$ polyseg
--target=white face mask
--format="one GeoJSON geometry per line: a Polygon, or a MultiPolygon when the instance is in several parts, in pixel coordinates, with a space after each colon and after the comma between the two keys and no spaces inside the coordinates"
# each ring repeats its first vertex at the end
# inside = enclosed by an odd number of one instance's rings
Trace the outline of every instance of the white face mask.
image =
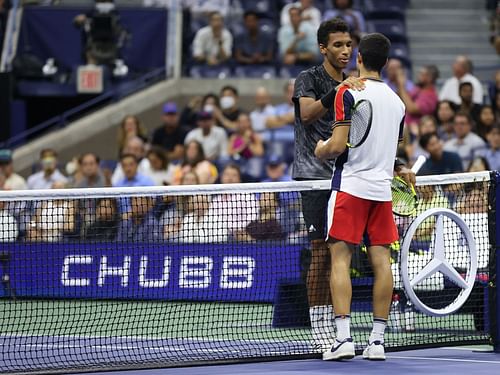
{"type": "Polygon", "coordinates": [[[203,108],[203,111],[211,113],[214,111],[214,105],[210,104],[205,104],[203,108]]]}
{"type": "Polygon", "coordinates": [[[234,106],[235,102],[235,99],[231,96],[225,96],[220,98],[220,105],[222,109],[228,109],[234,106]]]}

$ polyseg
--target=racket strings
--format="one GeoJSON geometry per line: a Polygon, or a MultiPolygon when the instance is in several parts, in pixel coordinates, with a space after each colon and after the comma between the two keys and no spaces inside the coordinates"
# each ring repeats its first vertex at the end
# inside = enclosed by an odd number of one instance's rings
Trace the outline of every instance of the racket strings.
{"type": "Polygon", "coordinates": [[[351,123],[349,133],[349,139],[348,141],[352,148],[353,147],[359,145],[363,142],[366,136],[372,121],[372,109],[371,104],[367,101],[362,101],[353,108],[351,119],[351,123]]]}
{"type": "Polygon", "coordinates": [[[416,210],[417,203],[415,190],[410,186],[409,186],[403,181],[398,178],[394,178],[391,185],[392,195],[392,204],[394,213],[403,216],[408,216],[414,213],[416,210]]]}

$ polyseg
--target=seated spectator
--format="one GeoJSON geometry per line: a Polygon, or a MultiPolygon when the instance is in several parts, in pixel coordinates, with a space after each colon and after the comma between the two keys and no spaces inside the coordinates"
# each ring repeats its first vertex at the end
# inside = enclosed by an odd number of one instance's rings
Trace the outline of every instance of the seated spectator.
{"type": "MultiPolygon", "coordinates": [[[[196,115],[201,111],[203,111],[213,113],[217,109],[221,110],[219,98],[216,94],[212,93],[207,93],[202,99],[200,104],[199,109],[194,115],[194,123],[196,127],[196,115]]],[[[232,97],[232,90],[227,91],[231,91],[230,97],[231,95],[232,97]]],[[[223,126],[220,122],[219,126],[223,126]]]]}
{"type": "Polygon", "coordinates": [[[217,168],[210,161],[206,160],[202,145],[197,141],[190,141],[185,145],[184,160],[180,166],[176,166],[174,173],[173,184],[178,185],[182,183],[185,175],[191,172],[196,174],[199,184],[210,184],[215,182],[218,176],[217,168]]]}
{"type": "MultiPolygon", "coordinates": [[[[168,196],[164,196],[163,201],[167,204],[167,208],[162,213],[160,221],[164,226],[164,238],[167,240],[176,238],[182,226],[184,216],[188,214],[191,209],[189,206],[191,202],[191,196],[177,196],[172,199],[168,196]]],[[[197,174],[193,171],[189,171],[184,174],[180,182],[180,185],[197,185],[200,183],[197,174]]]]}
{"type": "MultiPolygon", "coordinates": [[[[140,174],[146,176],[150,176],[151,172],[151,167],[149,161],[145,156],[145,145],[142,139],[138,137],[133,137],[128,140],[122,154],[128,154],[134,156],[138,163],[138,170],[140,174]]],[[[124,179],[125,175],[120,162],[116,167],[111,178],[112,185],[116,186],[124,179]]],[[[121,156],[119,160],[122,160],[121,156]]]]}
{"type": "Polygon", "coordinates": [[[183,128],[188,131],[194,129],[196,126],[196,115],[202,108],[202,102],[203,98],[199,95],[195,95],[189,99],[188,103],[183,109],[180,115],[179,122],[183,128]]]}
{"type": "Polygon", "coordinates": [[[444,142],[454,137],[453,122],[456,111],[455,105],[450,101],[444,100],[437,103],[436,117],[438,125],[440,137],[444,142]]]}
{"type": "Polygon", "coordinates": [[[266,130],[266,119],[274,113],[274,108],[271,104],[271,99],[270,95],[268,91],[265,87],[258,87],[255,94],[255,109],[251,111],[250,116],[251,124],[254,131],[258,132],[262,132],[266,130]]]}
{"type": "Polygon", "coordinates": [[[253,157],[261,157],[265,153],[261,136],[253,131],[249,115],[244,113],[241,113],[238,118],[237,123],[237,131],[229,137],[228,146],[228,153],[230,157],[236,160],[242,159],[249,159],[253,157]]]}
{"type": "Polygon", "coordinates": [[[279,201],[278,194],[273,192],[266,192],[261,193],[258,201],[260,209],[259,215],[257,219],[248,223],[245,234],[240,236],[240,240],[248,240],[246,241],[256,240],[260,241],[267,240],[282,240],[286,238],[286,234],[280,224],[277,218],[277,212],[279,205],[279,201]]]}
{"type": "Polygon", "coordinates": [[[481,109],[481,105],[472,102],[473,96],[473,85],[469,82],[461,82],[459,85],[459,95],[462,103],[458,106],[457,111],[463,112],[468,114],[472,119],[475,126],[478,122],[479,118],[479,113],[481,109]]]}
{"type": "Polygon", "coordinates": [[[477,104],[483,104],[483,89],[481,83],[476,77],[472,75],[472,62],[465,56],[459,55],[455,60],[452,67],[454,76],[446,80],[440,91],[439,96],[439,100],[449,100],[457,105],[461,104],[461,99],[459,95],[459,84],[462,82],[470,82],[473,86],[473,102],[477,104]]]}
{"type": "Polygon", "coordinates": [[[281,59],[283,63],[287,65],[302,64],[311,64],[316,61],[319,53],[316,42],[316,31],[310,24],[301,21],[301,8],[293,7],[289,8],[290,21],[290,25],[285,25],[279,28],[278,41],[281,59]]]}
{"type": "Polygon", "coordinates": [[[28,177],[27,184],[28,189],[50,189],[54,183],[58,182],[67,183],[67,179],[57,168],[57,152],[52,149],[45,149],[40,152],[40,161],[42,169],[41,171],[35,173],[28,177]]]}
{"type": "Polygon", "coordinates": [[[274,113],[266,118],[265,126],[269,129],[280,128],[289,126],[293,134],[293,126],[295,121],[294,106],[293,102],[294,84],[294,80],[289,80],[284,87],[284,102],[277,105],[273,107],[274,113]]]}
{"type": "Polygon", "coordinates": [[[3,201],[0,201],[0,243],[13,242],[18,239],[19,231],[19,226],[17,221],[15,217],[12,213],[8,208],[7,202],[3,201]]]}
{"type": "Polygon", "coordinates": [[[463,172],[463,165],[460,156],[454,152],[444,151],[442,142],[437,133],[424,134],[420,139],[420,144],[421,148],[429,153],[429,157],[416,175],[435,175],[455,173],[463,172]]]}
{"type": "Polygon", "coordinates": [[[437,124],[435,118],[431,116],[425,116],[420,119],[418,127],[418,134],[415,139],[407,149],[408,154],[410,163],[413,164],[419,156],[424,155],[422,156],[428,157],[428,152],[424,150],[420,147],[419,140],[423,135],[433,133],[438,133],[437,124]]]}
{"type": "Polygon", "coordinates": [[[286,165],[282,159],[283,158],[273,155],[268,158],[266,165],[266,177],[262,182],[286,182],[292,180],[290,175],[286,173],[286,165]]]}
{"type": "Polygon", "coordinates": [[[126,115],[123,119],[118,130],[118,142],[119,156],[123,152],[125,147],[130,139],[137,137],[139,137],[143,142],[147,142],[147,131],[141,121],[136,116],[132,115],[126,115]]]}
{"type": "Polygon", "coordinates": [[[133,154],[126,154],[121,155],[120,162],[120,169],[122,170],[123,176],[116,181],[113,185],[115,187],[123,187],[146,186],[154,186],[155,183],[149,175],[145,175],[140,171],[139,164],[137,157],[133,154]]]}
{"type": "Polygon", "coordinates": [[[492,106],[488,105],[484,105],[479,112],[478,119],[476,123],[476,128],[475,132],[485,140],[486,140],[486,135],[491,128],[496,124],[497,120],[494,112],[492,106]]]}
{"type": "Polygon", "coordinates": [[[406,91],[406,73],[402,70],[398,70],[397,81],[397,93],[406,106],[406,110],[405,123],[410,127],[410,131],[412,134],[416,134],[419,120],[425,115],[434,115],[438,101],[438,97],[435,84],[439,74],[436,66],[432,65],[428,65],[419,70],[417,87],[416,85],[410,92],[406,91]]]}
{"type": "Polygon", "coordinates": [[[150,177],[152,178],[156,185],[160,186],[163,185],[168,185],[172,184],[173,180],[174,168],[169,162],[167,157],[164,151],[161,147],[153,146],[147,153],[147,157],[150,163],[151,169],[150,177]]]}
{"type": "MultiPolygon", "coordinates": [[[[228,131],[236,129],[236,121],[239,115],[243,110],[239,106],[239,96],[238,91],[235,87],[231,86],[224,86],[220,92],[220,96],[219,100],[214,103],[211,111],[209,110],[208,112],[212,112],[219,125],[224,127],[228,131]]],[[[203,106],[202,111],[206,110],[203,106]]]]}
{"type": "MultiPolygon", "coordinates": [[[[398,79],[400,72],[404,73],[407,78],[408,74],[406,70],[403,66],[400,59],[396,58],[390,58],[387,63],[385,70],[385,76],[384,81],[393,91],[397,93],[398,87],[398,79]]],[[[410,93],[413,90],[414,86],[413,82],[409,79],[406,79],[405,84],[405,90],[410,93]]]]}
{"type": "MultiPolygon", "coordinates": [[[[223,227],[225,231],[224,235],[230,238],[239,238],[241,234],[245,233],[245,229],[249,222],[257,219],[258,215],[258,205],[254,193],[232,193],[228,194],[214,195],[209,205],[208,216],[212,222],[211,225],[214,229],[223,227]]],[[[226,184],[241,183],[241,172],[239,168],[236,164],[229,164],[224,167],[221,176],[221,183],[226,184]]]]}
{"type": "Polygon", "coordinates": [[[118,226],[117,241],[121,242],[142,243],[154,242],[159,241],[163,241],[164,231],[158,220],[155,218],[153,209],[154,201],[151,197],[143,196],[130,197],[130,211],[122,213],[122,216],[118,226]]]}
{"type": "Polygon", "coordinates": [[[474,172],[489,171],[490,167],[488,162],[485,157],[479,156],[475,156],[471,161],[469,164],[468,169],[467,167],[466,172],[474,172]]]}
{"type": "Polygon", "coordinates": [[[472,183],[464,185],[464,191],[457,200],[455,204],[454,210],[458,213],[463,215],[470,214],[475,214],[484,213],[488,212],[488,193],[485,184],[479,182],[477,183],[472,183]]]}
{"type": "Polygon", "coordinates": [[[231,34],[224,26],[223,17],[219,12],[215,11],[210,14],[209,19],[209,25],[202,28],[195,35],[193,43],[193,56],[196,61],[210,65],[218,65],[224,63],[231,57],[233,38],[231,34]]]}
{"type": "Polygon", "coordinates": [[[110,198],[100,198],[95,203],[95,219],[90,224],[85,226],[83,235],[83,239],[87,241],[106,242],[114,241],[117,235],[119,219],[117,205],[115,200],[110,198]]]}
{"type": "Polygon", "coordinates": [[[290,8],[294,7],[301,9],[301,21],[309,24],[315,31],[319,28],[321,21],[321,13],[314,5],[314,0],[299,0],[301,1],[292,2],[286,5],[282,8],[280,18],[281,22],[281,26],[287,25],[291,24],[289,13],[290,8]]]}
{"type": "Polygon", "coordinates": [[[186,129],[181,126],[180,127],[177,106],[174,102],[168,102],[163,106],[162,125],[153,131],[152,144],[161,147],[165,149],[169,161],[174,161],[181,160],[184,152],[184,141],[187,133],[186,129]]]}
{"type": "Polygon", "coordinates": [[[500,70],[497,70],[495,74],[495,78],[494,79],[490,84],[488,91],[488,93],[489,99],[494,109],[495,109],[496,94],[500,92],[500,70]]]}
{"type": "Polygon", "coordinates": [[[15,173],[14,172],[12,157],[12,151],[7,149],[0,149],[0,174],[2,174],[5,180],[4,181],[3,186],[0,190],[22,190],[27,189],[27,185],[25,179],[21,176],[15,173]]]}
{"type": "Polygon", "coordinates": [[[205,156],[209,160],[215,160],[225,156],[227,156],[227,135],[224,129],[216,126],[212,113],[202,111],[198,113],[197,122],[198,127],[187,134],[185,140],[185,145],[192,141],[197,141],[202,145],[205,156]]]}
{"type": "Polygon", "coordinates": [[[470,162],[476,151],[485,147],[485,143],[483,139],[476,134],[472,132],[472,121],[470,117],[467,113],[457,112],[454,118],[454,129],[455,137],[447,141],[444,145],[445,150],[457,153],[460,157],[462,161],[463,169],[465,170],[470,162]]]}
{"type": "Polygon", "coordinates": [[[256,12],[248,11],[244,15],[244,21],[245,31],[235,37],[235,60],[240,64],[249,65],[273,63],[274,45],[274,40],[273,35],[261,29],[259,25],[259,18],[256,12]]]}
{"type": "Polygon", "coordinates": [[[84,154],[79,158],[78,163],[80,165],[81,173],[81,179],[73,186],[76,188],[97,188],[106,186],[106,182],[104,176],[100,170],[99,166],[100,158],[95,154],[90,152],[84,154]]]}
{"type": "MultiPolygon", "coordinates": [[[[64,240],[65,235],[74,234],[76,223],[76,216],[75,201],[60,199],[42,201],[40,205],[35,210],[35,212],[30,221],[29,228],[27,228],[26,239],[32,242],[58,242],[64,240]]],[[[64,182],[58,181],[53,183],[52,189],[61,189],[65,188],[64,182]]]]}
{"type": "Polygon", "coordinates": [[[360,35],[366,31],[366,25],[365,20],[363,14],[359,11],[353,9],[353,0],[332,0],[332,7],[335,9],[330,9],[326,11],[323,15],[323,21],[326,21],[336,17],[339,17],[343,19],[349,24],[351,32],[360,35]]]}
{"type": "Polygon", "coordinates": [[[488,144],[486,148],[477,151],[475,155],[483,157],[487,162],[489,166],[490,170],[500,171],[500,127],[497,123],[497,125],[491,127],[488,131],[486,137],[488,144]]]}
{"type": "Polygon", "coordinates": [[[214,12],[218,12],[224,17],[228,17],[234,14],[241,14],[241,10],[237,3],[228,0],[188,0],[184,2],[184,6],[188,8],[192,16],[197,19],[202,18],[207,19],[205,18],[214,12]]]}

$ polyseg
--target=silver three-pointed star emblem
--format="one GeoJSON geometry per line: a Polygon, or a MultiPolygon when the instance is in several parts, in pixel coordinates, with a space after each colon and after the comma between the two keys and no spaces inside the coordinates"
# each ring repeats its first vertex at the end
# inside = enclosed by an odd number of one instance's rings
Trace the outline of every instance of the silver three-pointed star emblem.
{"type": "MultiPolygon", "coordinates": [[[[443,208],[434,208],[426,211],[417,217],[410,226],[404,237],[401,252],[401,275],[406,293],[417,309],[431,316],[442,316],[450,314],[458,310],[468,298],[474,285],[477,269],[477,252],[474,238],[469,228],[460,215],[451,210],[443,208]],[[462,290],[454,301],[446,307],[440,309],[436,309],[428,306],[419,299],[414,290],[418,284],[423,282],[429,278],[435,277],[438,272],[462,289],[462,290]],[[411,259],[409,251],[411,241],[418,227],[427,219],[432,216],[436,217],[434,236],[432,245],[433,251],[432,258],[424,267],[411,277],[414,259],[411,259]],[[456,224],[460,229],[467,243],[470,257],[470,265],[465,277],[461,276],[446,257],[446,253],[454,253],[455,249],[445,249],[445,236],[447,236],[445,225],[445,218],[447,218],[456,224]]],[[[451,246],[458,246],[458,244],[452,242],[451,246]]],[[[463,247],[459,249],[463,252],[463,247]]]]}

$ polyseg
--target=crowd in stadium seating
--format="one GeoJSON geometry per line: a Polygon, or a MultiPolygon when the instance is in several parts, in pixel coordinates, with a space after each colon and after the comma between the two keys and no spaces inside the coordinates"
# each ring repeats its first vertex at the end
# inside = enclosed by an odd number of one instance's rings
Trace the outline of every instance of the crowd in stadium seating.
{"type": "MultiPolygon", "coordinates": [[[[293,81],[288,81],[283,89],[283,103],[272,105],[269,93],[263,86],[256,89],[254,108],[241,108],[237,87],[225,86],[219,92],[191,98],[184,108],[171,101],[164,104],[160,115],[162,124],[149,135],[139,118],[132,114],[125,116],[118,128],[118,161],[101,161],[98,155],[86,150],[69,162],[61,172],[55,149],[43,150],[40,155],[40,169],[25,180],[13,171],[11,150],[0,150],[0,188],[10,190],[73,187],[77,188],[229,183],[253,181],[289,181],[293,155],[293,81]]],[[[81,238],[89,240],[153,241],[161,238],[181,240],[189,234],[190,240],[216,242],[231,238],[241,240],[266,239],[270,232],[292,237],[289,231],[298,228],[301,217],[295,194],[256,195],[236,194],[217,196],[210,201],[200,196],[168,197],[156,201],[144,196],[118,200],[98,199],[77,202],[61,201],[46,202],[36,207],[17,204],[10,208],[0,207],[2,225],[12,225],[12,216],[17,220],[18,230],[27,241],[57,241],[63,238],[81,238]],[[230,209],[237,217],[228,218],[219,212],[230,209]],[[222,216],[228,225],[217,222],[222,216]],[[269,229],[281,227],[281,231],[274,232],[269,229]]],[[[440,91],[436,85],[439,72],[434,65],[420,67],[415,84],[408,79],[410,66],[402,59],[391,57],[385,72],[386,81],[405,103],[407,109],[405,137],[398,154],[410,164],[421,154],[429,157],[420,174],[437,174],[483,170],[500,170],[500,70],[486,93],[473,73],[471,61],[464,56],[458,56],[452,68],[454,76],[447,79],[440,91]]],[[[352,10],[350,1],[333,0],[334,7],[321,14],[310,0],[286,5],[281,12],[277,44],[283,64],[311,63],[310,52],[301,49],[301,44],[317,46],[306,33],[323,18],[339,14],[348,19],[354,29],[361,33],[367,29],[362,13],[352,10]]],[[[197,63],[217,65],[233,56],[232,44],[233,36],[224,26],[222,17],[232,10],[221,7],[218,13],[211,13],[209,25],[200,28],[194,37],[193,56],[197,63]]],[[[274,60],[274,45],[261,42],[270,39],[265,27],[256,27],[262,12],[247,11],[244,16],[244,26],[236,37],[235,58],[241,66],[267,63],[274,60]]],[[[203,22],[205,11],[192,15],[197,22],[203,22]]],[[[306,238],[303,234],[292,238],[306,238]]]]}

